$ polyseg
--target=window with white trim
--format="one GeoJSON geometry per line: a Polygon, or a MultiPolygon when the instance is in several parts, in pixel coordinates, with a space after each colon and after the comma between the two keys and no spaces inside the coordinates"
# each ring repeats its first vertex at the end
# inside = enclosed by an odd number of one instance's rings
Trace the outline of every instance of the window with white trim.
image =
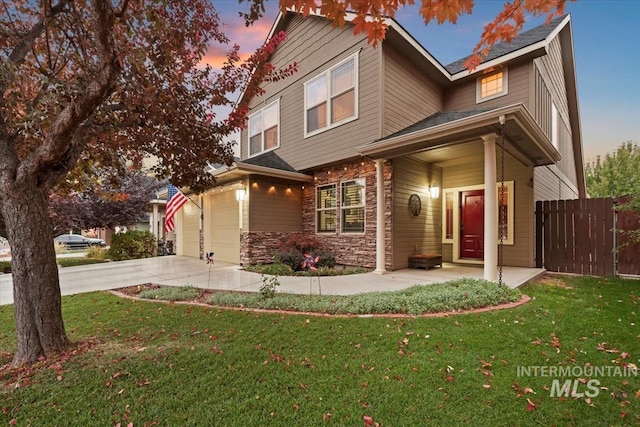
{"type": "Polygon", "coordinates": [[[305,138],[350,121],[357,119],[358,79],[358,58],[357,53],[327,70],[304,84],[305,121],[305,138]]]}
{"type": "Polygon", "coordinates": [[[316,187],[316,231],[319,233],[332,233],[336,231],[337,209],[336,184],[327,185],[316,187]]]}
{"type": "Polygon", "coordinates": [[[258,111],[250,115],[248,120],[249,156],[254,156],[261,153],[275,149],[279,146],[279,100],[276,100],[258,111]]]}
{"type": "Polygon", "coordinates": [[[558,111],[556,105],[552,101],[551,106],[551,120],[552,136],[551,140],[554,148],[559,149],[559,132],[558,111]]]}
{"type": "Polygon", "coordinates": [[[365,227],[365,179],[357,179],[355,180],[341,182],[341,231],[344,233],[364,233],[365,227]]]}
{"type": "Polygon", "coordinates": [[[506,68],[494,73],[479,77],[476,82],[476,102],[479,103],[505,95],[508,93],[508,73],[506,68]]]}

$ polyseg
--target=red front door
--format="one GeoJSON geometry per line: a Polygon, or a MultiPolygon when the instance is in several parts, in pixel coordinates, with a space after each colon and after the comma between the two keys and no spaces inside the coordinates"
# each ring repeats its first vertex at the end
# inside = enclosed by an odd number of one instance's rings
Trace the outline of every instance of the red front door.
{"type": "Polygon", "coordinates": [[[460,258],[483,260],[484,230],[484,190],[475,190],[471,191],[461,192],[460,241],[460,258]]]}

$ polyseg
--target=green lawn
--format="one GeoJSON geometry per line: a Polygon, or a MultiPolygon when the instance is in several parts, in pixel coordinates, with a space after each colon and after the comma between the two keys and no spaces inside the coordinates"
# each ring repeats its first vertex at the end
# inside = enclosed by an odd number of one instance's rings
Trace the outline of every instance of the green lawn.
{"type": "MultiPolygon", "coordinates": [[[[529,304],[510,310],[436,318],[338,318],[228,311],[205,307],[125,300],[105,293],[93,293],[63,298],[67,330],[73,340],[82,342],[80,350],[57,361],[48,361],[36,373],[0,371],[1,393],[0,425],[7,425],[15,419],[18,426],[106,425],[231,426],[285,425],[292,426],[337,425],[362,426],[364,415],[385,426],[466,425],[474,426],[589,425],[637,425],[640,421],[640,382],[638,377],[593,377],[603,388],[593,397],[549,397],[554,377],[518,376],[518,366],[612,367],[630,363],[640,365],[640,332],[637,315],[640,298],[640,281],[550,277],[521,289],[534,298],[529,304]]],[[[2,306],[0,312],[0,364],[9,362],[14,347],[12,307],[2,306]]],[[[593,392],[588,385],[578,381],[578,392],[593,392]]]]}

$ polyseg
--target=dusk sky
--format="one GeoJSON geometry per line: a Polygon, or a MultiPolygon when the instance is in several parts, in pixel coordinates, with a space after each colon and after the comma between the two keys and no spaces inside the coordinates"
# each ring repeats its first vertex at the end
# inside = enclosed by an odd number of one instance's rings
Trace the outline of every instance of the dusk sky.
{"type": "MultiPolygon", "coordinates": [[[[595,156],[614,152],[625,140],[640,143],[640,84],[637,77],[640,73],[640,36],[638,30],[638,18],[640,14],[640,0],[579,0],[567,5],[566,12],[571,13],[573,29],[579,100],[585,161],[593,160],[595,156]]],[[[483,27],[503,8],[504,0],[477,0],[473,15],[462,16],[456,25],[439,25],[432,23],[426,26],[419,15],[417,6],[400,9],[395,19],[438,60],[445,65],[470,54],[480,37],[483,27]]],[[[242,19],[238,17],[238,11],[247,9],[247,4],[238,5],[237,0],[214,0],[214,5],[226,27],[225,32],[233,43],[239,44],[247,57],[258,46],[263,43],[273,23],[278,11],[278,0],[266,1],[267,15],[252,27],[246,28],[242,19]]],[[[543,17],[530,19],[525,26],[525,30],[545,22],[543,17]]],[[[219,63],[220,53],[212,50],[208,59],[211,64],[219,63]]]]}

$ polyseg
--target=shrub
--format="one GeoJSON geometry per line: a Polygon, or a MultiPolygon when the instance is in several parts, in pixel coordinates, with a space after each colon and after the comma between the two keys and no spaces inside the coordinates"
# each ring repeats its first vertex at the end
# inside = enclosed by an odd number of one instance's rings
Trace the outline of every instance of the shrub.
{"type": "Polygon", "coordinates": [[[57,262],[60,267],[70,267],[94,264],[107,262],[103,259],[95,259],[84,257],[76,257],[74,258],[57,258],[57,262]]]}
{"type": "Polygon", "coordinates": [[[117,261],[122,260],[144,258],[152,257],[157,255],[157,243],[154,235],[148,231],[137,231],[133,230],[118,234],[113,236],[110,248],[108,252],[110,258],[117,261]]]}
{"type": "Polygon", "coordinates": [[[316,236],[302,233],[292,233],[286,238],[282,240],[278,243],[278,248],[280,252],[288,252],[294,250],[304,254],[314,252],[325,249],[325,246],[318,240],[316,236]]]}
{"type": "Polygon", "coordinates": [[[259,270],[263,274],[277,276],[288,276],[293,274],[293,269],[289,265],[277,262],[272,264],[261,266],[263,267],[259,270]]]}
{"type": "Polygon", "coordinates": [[[180,287],[163,287],[152,289],[148,289],[141,291],[138,297],[148,299],[154,299],[170,301],[188,301],[197,298],[200,294],[200,290],[192,286],[184,286],[180,287]]]}
{"type": "Polygon", "coordinates": [[[291,249],[284,252],[278,252],[275,257],[275,264],[282,264],[288,266],[293,271],[298,271],[302,269],[301,265],[304,258],[304,254],[300,251],[295,249],[291,249]]]}
{"type": "Polygon", "coordinates": [[[11,273],[11,265],[12,267],[11,261],[0,261],[0,272],[3,273],[11,273]]]}
{"type": "Polygon", "coordinates": [[[262,284],[260,288],[259,292],[262,298],[274,298],[276,294],[276,287],[280,285],[279,280],[278,282],[277,276],[267,277],[263,275],[262,278],[262,284]]]}
{"type": "Polygon", "coordinates": [[[107,258],[108,256],[108,251],[107,249],[95,246],[91,246],[87,248],[86,255],[87,258],[98,260],[103,260],[107,258]]]}
{"type": "Polygon", "coordinates": [[[68,246],[63,243],[59,242],[54,242],[54,249],[56,254],[62,254],[70,252],[68,246]]]}
{"type": "Polygon", "coordinates": [[[278,250],[275,256],[276,262],[287,265],[294,271],[298,271],[302,270],[302,264],[305,254],[310,254],[315,257],[320,256],[318,267],[324,267],[333,268],[336,263],[335,257],[331,251],[315,236],[302,233],[293,233],[278,243],[278,250]]]}

